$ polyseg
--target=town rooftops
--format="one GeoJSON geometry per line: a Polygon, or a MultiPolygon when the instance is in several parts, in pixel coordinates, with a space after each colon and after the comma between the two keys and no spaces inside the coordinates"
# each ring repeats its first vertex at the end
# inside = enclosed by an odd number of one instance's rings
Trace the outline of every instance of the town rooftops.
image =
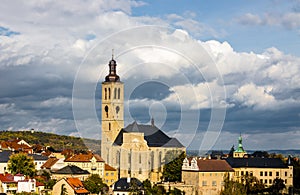
{"type": "Polygon", "coordinates": [[[257,157],[251,158],[234,158],[230,157],[225,160],[230,164],[231,167],[235,168],[244,167],[263,168],[287,168],[287,165],[279,158],[261,158],[257,157]]]}
{"type": "Polygon", "coordinates": [[[171,138],[164,133],[164,132],[157,128],[154,124],[150,125],[147,125],[137,124],[137,122],[133,122],[133,123],[129,125],[125,128],[120,131],[117,137],[114,142],[115,145],[120,145],[120,147],[123,143],[123,135],[124,133],[137,132],[144,133],[144,139],[146,140],[149,147],[175,147],[179,148],[184,147],[176,138],[171,138]]]}
{"type": "Polygon", "coordinates": [[[11,174],[0,174],[0,181],[3,183],[16,183],[18,182],[14,180],[14,176],[11,174]]]}
{"type": "Polygon", "coordinates": [[[51,157],[40,167],[43,169],[51,169],[51,167],[60,159],[58,159],[55,157],[51,157]]]}
{"type": "Polygon", "coordinates": [[[116,169],[107,164],[105,164],[105,171],[116,171],[116,169]]]}
{"type": "Polygon", "coordinates": [[[65,158],[65,162],[91,162],[91,161],[93,157],[95,158],[97,162],[104,162],[104,161],[100,156],[96,154],[89,153],[87,154],[76,154],[66,159],[65,158]]]}
{"type": "Polygon", "coordinates": [[[187,171],[210,172],[232,172],[234,171],[230,165],[224,160],[208,159],[201,159],[196,157],[194,158],[186,158],[183,162],[182,170],[187,171]]]}
{"type": "Polygon", "coordinates": [[[68,165],[54,172],[56,174],[64,174],[79,175],[83,175],[90,174],[89,172],[78,167],[74,165],[68,165]]]}
{"type": "Polygon", "coordinates": [[[90,192],[84,188],[84,186],[81,181],[77,178],[66,178],[67,183],[69,184],[76,193],[77,194],[87,194],[90,192]]]}
{"type": "Polygon", "coordinates": [[[118,181],[113,184],[113,191],[130,191],[130,188],[132,184],[134,184],[139,187],[141,188],[142,186],[142,182],[135,178],[120,178],[118,181]]]}

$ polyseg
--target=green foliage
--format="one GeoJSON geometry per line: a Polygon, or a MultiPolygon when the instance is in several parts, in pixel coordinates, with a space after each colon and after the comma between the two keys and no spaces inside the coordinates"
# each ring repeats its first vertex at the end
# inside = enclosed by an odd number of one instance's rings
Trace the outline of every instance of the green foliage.
{"type": "Polygon", "coordinates": [[[248,175],[244,175],[243,177],[242,175],[242,178],[244,182],[244,186],[246,190],[247,194],[255,194],[264,192],[265,187],[264,184],[259,181],[256,177],[248,175]]]}
{"type": "Polygon", "coordinates": [[[165,195],[167,193],[165,189],[163,188],[165,187],[154,185],[152,186],[151,182],[148,179],[143,182],[143,186],[145,191],[145,195],[154,195],[152,194],[159,195],[165,195]]]}
{"type": "Polygon", "coordinates": [[[141,187],[138,185],[137,180],[131,180],[130,183],[130,195],[136,195],[141,194],[141,187]]]}
{"type": "Polygon", "coordinates": [[[293,167],[293,185],[296,189],[300,189],[300,181],[299,183],[300,179],[300,160],[299,162],[298,158],[292,158],[291,161],[291,163],[293,167]]]}
{"type": "Polygon", "coordinates": [[[180,182],[181,180],[181,173],[183,161],[184,160],[186,156],[184,152],[173,150],[175,151],[168,151],[165,156],[165,162],[167,162],[167,163],[164,167],[162,175],[163,180],[165,181],[176,182],[180,182]]]}
{"type": "Polygon", "coordinates": [[[247,195],[247,193],[246,189],[244,185],[238,182],[230,180],[227,176],[226,176],[224,180],[224,188],[221,192],[220,195],[247,195]]]}
{"type": "Polygon", "coordinates": [[[166,194],[171,195],[185,195],[185,192],[180,190],[176,188],[173,189],[175,190],[171,190],[166,194]]]}
{"type": "Polygon", "coordinates": [[[27,176],[33,177],[34,176],[36,172],[33,158],[28,156],[27,154],[21,153],[17,153],[12,155],[11,155],[9,160],[8,163],[8,170],[13,174],[21,173],[27,176]]]}
{"type": "Polygon", "coordinates": [[[286,188],[286,187],[283,180],[279,178],[275,178],[277,179],[274,179],[272,186],[269,187],[268,191],[269,191],[271,195],[277,195],[282,194],[282,192],[281,194],[282,190],[286,188]]]}
{"type": "Polygon", "coordinates": [[[108,191],[108,187],[102,180],[98,174],[91,174],[83,183],[84,187],[89,191],[94,194],[105,193],[108,191]]]}

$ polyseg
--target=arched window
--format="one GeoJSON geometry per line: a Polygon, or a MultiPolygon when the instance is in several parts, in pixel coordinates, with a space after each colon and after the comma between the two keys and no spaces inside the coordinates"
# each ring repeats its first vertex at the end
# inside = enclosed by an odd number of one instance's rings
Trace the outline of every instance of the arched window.
{"type": "Polygon", "coordinates": [[[107,88],[104,89],[105,93],[105,97],[104,95],[105,99],[104,97],[105,101],[107,98],[107,88]]]}
{"type": "Polygon", "coordinates": [[[108,117],[108,113],[109,109],[107,105],[106,105],[104,109],[105,109],[106,115],[107,119],[108,117]]]}
{"type": "Polygon", "coordinates": [[[117,88],[115,88],[114,91],[114,99],[118,98],[117,97],[117,88]]]}
{"type": "Polygon", "coordinates": [[[111,123],[109,123],[109,130],[111,130],[111,123]]]}
{"type": "Polygon", "coordinates": [[[118,88],[118,99],[120,99],[120,88],[118,88]]]}
{"type": "Polygon", "coordinates": [[[116,114],[118,118],[118,114],[120,110],[120,107],[118,106],[116,106],[116,114]]]}
{"type": "Polygon", "coordinates": [[[159,163],[158,165],[159,171],[160,173],[162,170],[162,153],[160,150],[158,159],[159,163]]]}
{"type": "Polygon", "coordinates": [[[111,91],[109,87],[108,89],[108,99],[112,98],[111,97],[111,91]]]}

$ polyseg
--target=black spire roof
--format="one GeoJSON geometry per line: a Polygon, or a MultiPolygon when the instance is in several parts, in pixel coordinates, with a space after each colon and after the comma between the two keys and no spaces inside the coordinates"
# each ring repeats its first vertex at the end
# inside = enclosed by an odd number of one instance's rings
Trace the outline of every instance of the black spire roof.
{"type": "Polygon", "coordinates": [[[175,138],[171,138],[168,136],[154,125],[144,125],[138,124],[135,122],[132,123],[125,128],[120,131],[117,137],[114,142],[115,145],[122,145],[123,143],[123,133],[138,132],[144,133],[144,139],[146,140],[149,147],[185,147],[175,138]]]}
{"type": "Polygon", "coordinates": [[[117,63],[116,62],[113,58],[113,54],[112,57],[112,58],[109,62],[109,73],[105,78],[105,82],[118,82],[120,81],[120,77],[117,75],[116,70],[117,63]]]}

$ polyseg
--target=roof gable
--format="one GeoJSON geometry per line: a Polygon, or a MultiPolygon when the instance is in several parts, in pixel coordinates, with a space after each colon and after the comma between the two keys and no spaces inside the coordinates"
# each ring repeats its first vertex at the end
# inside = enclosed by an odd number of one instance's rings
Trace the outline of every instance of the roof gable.
{"type": "Polygon", "coordinates": [[[68,165],[54,172],[56,174],[65,174],[78,175],[82,175],[91,174],[86,170],[84,170],[79,167],[78,167],[74,165],[68,165]]]}
{"type": "Polygon", "coordinates": [[[146,125],[138,124],[135,122],[125,127],[127,128],[121,129],[121,130],[118,135],[114,142],[115,145],[117,145],[121,146],[123,143],[123,135],[124,133],[137,132],[144,133],[144,138],[147,142],[148,147],[185,147],[175,138],[171,138],[168,136],[154,125],[146,125]]]}
{"type": "Polygon", "coordinates": [[[85,194],[90,192],[84,188],[84,186],[81,181],[77,178],[66,178],[67,183],[71,186],[74,191],[79,194],[85,194]]]}

